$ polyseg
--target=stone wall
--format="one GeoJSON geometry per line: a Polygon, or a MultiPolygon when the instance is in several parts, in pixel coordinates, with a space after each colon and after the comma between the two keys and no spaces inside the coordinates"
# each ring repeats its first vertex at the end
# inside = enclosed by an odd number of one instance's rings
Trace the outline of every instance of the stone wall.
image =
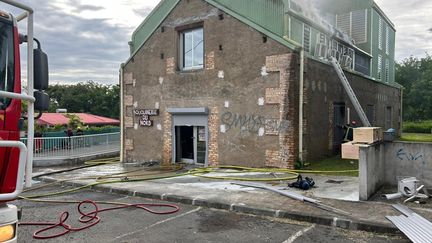
{"type": "Polygon", "coordinates": [[[209,111],[208,128],[209,132],[208,165],[238,165],[259,167],[270,166],[292,168],[297,158],[297,113],[298,99],[295,92],[298,88],[298,56],[285,46],[269,38],[264,38],[262,34],[243,23],[201,0],[181,1],[169,15],[158,29],[124,68],[124,109],[126,146],[125,161],[160,160],[169,163],[172,159],[173,138],[171,116],[166,108],[180,108],[207,107],[209,111]],[[179,68],[178,52],[180,29],[191,24],[201,23],[204,30],[205,64],[203,70],[183,71],[179,68]],[[153,127],[139,127],[138,117],[134,116],[133,109],[156,108],[160,110],[159,116],[152,116],[153,127]]]}
{"type": "MultiPolygon", "coordinates": [[[[334,103],[343,104],[350,110],[350,121],[355,120],[361,126],[360,120],[341,82],[332,66],[317,60],[307,59],[305,67],[304,105],[305,113],[304,144],[305,144],[304,151],[307,160],[314,160],[322,158],[324,156],[334,154],[334,129],[335,125],[345,125],[343,124],[335,124],[333,107],[334,103]]],[[[345,72],[346,76],[350,83],[357,97],[365,112],[368,105],[373,105],[374,120],[370,121],[372,125],[381,127],[385,130],[389,128],[394,128],[400,132],[400,89],[365,78],[361,75],[345,72]],[[392,107],[392,116],[391,127],[386,126],[386,107],[392,107]]]]}
{"type": "MultiPolygon", "coordinates": [[[[237,165],[257,167],[269,166],[274,167],[293,168],[298,159],[299,65],[299,55],[287,47],[275,41],[211,5],[201,0],[189,0],[180,2],[124,68],[123,86],[124,94],[124,111],[125,161],[161,160],[167,163],[172,162],[173,152],[173,131],[171,115],[167,112],[167,108],[182,108],[205,107],[209,108],[208,141],[208,165],[237,165]],[[204,69],[183,72],[179,67],[179,50],[181,30],[188,26],[195,26],[202,25],[204,32],[204,69]],[[137,118],[133,113],[134,109],[160,109],[160,115],[151,117],[153,127],[141,127],[137,118]]],[[[307,59],[305,69],[304,122],[303,126],[305,159],[314,159],[332,154],[333,132],[333,102],[345,102],[351,109],[352,119],[358,120],[341,84],[331,66],[311,59],[307,59]]],[[[386,105],[394,106],[394,127],[398,128],[398,89],[377,83],[357,75],[347,74],[362,104],[376,103],[376,126],[384,123],[383,110],[386,105]]]]}

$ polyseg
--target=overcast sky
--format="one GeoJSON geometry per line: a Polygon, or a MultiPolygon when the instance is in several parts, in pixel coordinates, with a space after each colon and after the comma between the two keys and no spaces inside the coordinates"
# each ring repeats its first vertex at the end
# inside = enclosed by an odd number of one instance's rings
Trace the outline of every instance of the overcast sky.
{"type": "MultiPolygon", "coordinates": [[[[35,9],[35,35],[42,43],[42,47],[49,57],[50,71],[50,83],[73,83],[90,80],[107,84],[113,84],[118,83],[118,72],[120,64],[128,58],[129,54],[128,42],[133,31],[157,4],[160,0],[20,0],[35,9]]],[[[396,57],[397,61],[412,55],[420,57],[425,55],[425,51],[432,54],[432,0],[375,0],[394,23],[397,30],[396,57]]],[[[20,11],[6,9],[16,15],[20,11]]],[[[0,3],[0,9],[5,9],[4,3],[0,3]]]]}

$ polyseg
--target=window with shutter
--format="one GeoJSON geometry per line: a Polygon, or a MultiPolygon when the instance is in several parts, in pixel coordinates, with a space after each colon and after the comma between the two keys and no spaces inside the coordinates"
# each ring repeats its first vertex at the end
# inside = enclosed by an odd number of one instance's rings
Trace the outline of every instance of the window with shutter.
{"type": "Polygon", "coordinates": [[[378,55],[378,59],[377,70],[378,73],[376,74],[378,75],[377,78],[380,79],[381,79],[382,75],[382,56],[380,55],[378,55]]]}
{"type": "Polygon", "coordinates": [[[383,22],[381,17],[379,17],[378,24],[378,47],[381,51],[382,49],[382,38],[383,26],[383,22]]]}
{"type": "Polygon", "coordinates": [[[352,27],[352,36],[351,36],[354,40],[356,44],[364,43],[367,42],[367,10],[365,9],[366,10],[361,10],[353,11],[352,14],[352,21],[351,19],[352,27]]]}
{"type": "Polygon", "coordinates": [[[304,25],[303,34],[303,47],[305,52],[310,52],[311,36],[311,30],[310,26],[306,25],[304,25]]]}
{"type": "Polygon", "coordinates": [[[386,39],[385,44],[386,42],[386,48],[385,46],[386,50],[386,54],[389,54],[389,45],[390,41],[389,40],[390,36],[389,35],[389,28],[386,24],[386,39]]]}
{"type": "Polygon", "coordinates": [[[351,36],[351,13],[347,13],[345,14],[341,14],[336,16],[337,19],[336,24],[338,29],[345,33],[349,36],[351,36]]]}

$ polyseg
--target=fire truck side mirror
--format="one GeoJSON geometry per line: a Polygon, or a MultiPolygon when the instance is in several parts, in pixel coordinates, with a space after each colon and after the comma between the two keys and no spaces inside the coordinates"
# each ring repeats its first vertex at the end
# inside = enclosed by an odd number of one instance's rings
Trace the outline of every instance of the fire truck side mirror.
{"type": "Polygon", "coordinates": [[[48,59],[47,54],[43,52],[40,48],[38,48],[33,50],[34,56],[34,89],[39,90],[45,90],[47,89],[49,84],[48,67],[48,59]]]}
{"type": "Polygon", "coordinates": [[[40,111],[47,111],[49,107],[50,100],[49,99],[49,95],[43,91],[39,90],[34,92],[35,101],[34,105],[34,109],[40,111]]]}

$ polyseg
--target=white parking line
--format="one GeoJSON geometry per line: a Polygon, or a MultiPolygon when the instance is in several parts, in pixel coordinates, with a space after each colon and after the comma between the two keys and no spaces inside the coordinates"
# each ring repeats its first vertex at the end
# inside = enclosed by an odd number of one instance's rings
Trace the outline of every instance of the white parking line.
{"type": "Polygon", "coordinates": [[[315,227],[315,224],[312,225],[303,229],[299,231],[283,242],[284,243],[291,243],[295,241],[298,237],[302,236],[302,235],[315,227]]]}
{"type": "Polygon", "coordinates": [[[173,217],[162,220],[146,227],[136,231],[130,232],[116,237],[110,242],[116,242],[117,240],[127,236],[129,236],[139,232],[144,231],[160,224],[176,219],[187,215],[198,211],[202,208],[201,207],[197,207],[199,208],[194,209],[179,215],[177,215],[173,217]]]}

